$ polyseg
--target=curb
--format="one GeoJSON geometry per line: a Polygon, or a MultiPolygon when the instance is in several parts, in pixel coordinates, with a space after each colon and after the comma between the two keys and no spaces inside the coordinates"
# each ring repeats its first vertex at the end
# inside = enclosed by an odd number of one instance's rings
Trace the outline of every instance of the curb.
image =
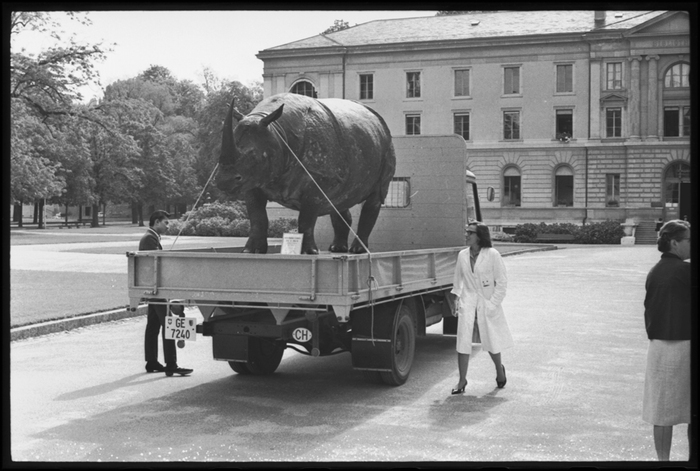
{"type": "Polygon", "coordinates": [[[109,311],[90,314],[73,317],[13,328],[10,333],[10,340],[12,341],[75,329],[81,327],[138,316],[145,315],[147,310],[147,304],[142,304],[134,312],[127,308],[122,308],[109,311]]]}

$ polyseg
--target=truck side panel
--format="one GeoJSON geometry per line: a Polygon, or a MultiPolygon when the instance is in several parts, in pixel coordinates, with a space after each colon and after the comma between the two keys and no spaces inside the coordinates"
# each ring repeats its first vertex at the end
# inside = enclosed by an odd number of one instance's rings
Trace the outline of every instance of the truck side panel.
{"type": "MultiPolygon", "coordinates": [[[[465,198],[465,178],[467,154],[465,141],[458,135],[424,136],[402,136],[393,138],[397,161],[395,178],[407,177],[409,188],[409,206],[405,208],[383,207],[369,240],[371,252],[464,246],[464,227],[466,223],[465,198]]],[[[315,236],[320,249],[326,251],[332,241],[333,232],[329,217],[320,217],[316,225],[315,236]]],[[[351,209],[354,230],[358,222],[361,205],[351,209]]]]}

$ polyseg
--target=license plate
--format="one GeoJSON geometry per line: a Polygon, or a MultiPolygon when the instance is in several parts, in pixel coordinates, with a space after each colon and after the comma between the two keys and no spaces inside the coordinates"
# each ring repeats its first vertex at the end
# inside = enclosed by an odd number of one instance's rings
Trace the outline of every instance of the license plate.
{"type": "Polygon", "coordinates": [[[197,318],[166,316],[165,319],[165,338],[175,340],[187,340],[196,341],[196,332],[197,318]]]}

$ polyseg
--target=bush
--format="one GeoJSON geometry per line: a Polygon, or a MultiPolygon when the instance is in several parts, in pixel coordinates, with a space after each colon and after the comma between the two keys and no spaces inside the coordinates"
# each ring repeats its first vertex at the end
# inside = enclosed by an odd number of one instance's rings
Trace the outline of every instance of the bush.
{"type": "Polygon", "coordinates": [[[618,221],[608,220],[607,221],[585,225],[580,228],[580,243],[585,244],[620,244],[621,238],[624,237],[624,230],[618,221]]]}
{"type": "Polygon", "coordinates": [[[232,222],[228,219],[225,219],[219,216],[216,216],[200,220],[196,227],[195,234],[198,236],[210,236],[221,237],[226,230],[225,228],[229,226],[232,222]]]}
{"type": "Polygon", "coordinates": [[[295,231],[298,230],[298,223],[296,219],[286,218],[281,218],[271,221],[270,221],[268,229],[268,237],[282,238],[285,232],[295,231]]]}
{"type": "Polygon", "coordinates": [[[189,217],[189,221],[198,221],[211,218],[218,217],[231,220],[242,219],[248,219],[247,209],[241,201],[227,202],[224,203],[217,201],[216,202],[205,205],[198,208],[185,214],[184,218],[189,217]]]}
{"type": "MultiPolygon", "coordinates": [[[[167,231],[167,235],[185,235],[227,237],[248,237],[250,230],[250,222],[247,217],[247,211],[244,204],[240,202],[222,203],[217,201],[187,213],[180,220],[171,220],[167,231]]],[[[283,233],[298,229],[297,220],[289,218],[280,218],[269,222],[268,237],[282,237],[283,233]]]]}
{"type": "Polygon", "coordinates": [[[547,224],[543,222],[538,224],[528,223],[515,226],[515,242],[524,243],[531,243],[536,242],[537,234],[541,233],[562,234],[570,234],[575,237],[570,243],[585,244],[620,244],[620,240],[624,235],[624,230],[618,221],[610,220],[600,222],[583,225],[578,225],[570,223],[557,223],[547,224]]]}

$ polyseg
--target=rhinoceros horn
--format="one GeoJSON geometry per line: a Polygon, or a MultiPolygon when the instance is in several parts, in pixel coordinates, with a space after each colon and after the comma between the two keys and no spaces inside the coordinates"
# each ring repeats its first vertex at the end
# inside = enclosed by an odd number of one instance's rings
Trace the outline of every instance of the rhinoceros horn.
{"type": "Polygon", "coordinates": [[[226,164],[233,164],[235,161],[238,155],[233,133],[233,119],[240,121],[244,116],[234,108],[235,96],[230,105],[229,110],[224,122],[223,137],[220,158],[220,162],[226,164]]]}

